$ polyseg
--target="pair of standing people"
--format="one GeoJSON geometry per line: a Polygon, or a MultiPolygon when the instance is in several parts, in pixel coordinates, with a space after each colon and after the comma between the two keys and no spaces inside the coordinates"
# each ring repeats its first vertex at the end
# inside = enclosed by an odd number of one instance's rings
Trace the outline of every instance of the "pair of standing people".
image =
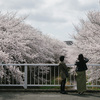
{"type": "MultiPolygon", "coordinates": [[[[84,72],[88,69],[87,68],[86,64],[89,60],[82,55],[84,54],[80,54],[78,57],[77,61],[75,63],[76,67],[77,65],[76,69],[77,77],[76,76],[77,86],[77,90],[79,94],[83,94],[86,90],[86,72],[84,72]]],[[[60,93],[65,94],[66,94],[65,87],[66,79],[68,76],[68,68],[64,62],[64,56],[61,56],[60,59],[61,62],[59,63],[59,67],[62,80],[61,83],[60,93]]]]}

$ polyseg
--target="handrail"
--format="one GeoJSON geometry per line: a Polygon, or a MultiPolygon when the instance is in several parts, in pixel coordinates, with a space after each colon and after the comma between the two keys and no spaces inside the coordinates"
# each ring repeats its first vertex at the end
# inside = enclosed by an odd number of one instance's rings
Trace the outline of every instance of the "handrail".
{"type": "MultiPolygon", "coordinates": [[[[0,64],[1,65],[9,65],[7,66],[12,65],[18,66],[16,65],[25,66],[25,65],[28,66],[58,66],[60,64],[42,64],[44,63],[34,64],[36,63],[30,64],[26,63],[22,64],[15,64],[10,63],[6,64],[0,64]]],[[[87,64],[87,66],[100,66],[100,64],[87,64]]],[[[65,64],[68,66],[75,66],[75,64],[65,64]]]]}

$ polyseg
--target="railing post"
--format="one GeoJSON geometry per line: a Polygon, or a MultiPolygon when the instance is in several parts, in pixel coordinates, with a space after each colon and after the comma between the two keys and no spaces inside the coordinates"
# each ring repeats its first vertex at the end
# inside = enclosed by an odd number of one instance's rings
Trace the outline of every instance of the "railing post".
{"type": "Polygon", "coordinates": [[[25,77],[24,84],[24,88],[27,89],[27,65],[25,65],[25,77]]]}

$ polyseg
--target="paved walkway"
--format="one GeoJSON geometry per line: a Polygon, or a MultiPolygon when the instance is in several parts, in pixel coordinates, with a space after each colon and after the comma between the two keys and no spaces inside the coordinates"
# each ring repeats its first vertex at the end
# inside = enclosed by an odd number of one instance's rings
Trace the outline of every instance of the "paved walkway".
{"type": "Polygon", "coordinates": [[[61,94],[58,92],[0,92],[0,100],[100,100],[100,93],[86,93],[83,95],[78,95],[77,93],[73,92],[74,93],[70,92],[67,94],[61,94]]]}

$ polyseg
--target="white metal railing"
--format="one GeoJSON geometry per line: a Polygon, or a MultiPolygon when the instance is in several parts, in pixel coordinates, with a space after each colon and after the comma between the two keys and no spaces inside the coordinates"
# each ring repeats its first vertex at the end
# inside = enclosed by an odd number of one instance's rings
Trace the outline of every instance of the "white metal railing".
{"type": "MultiPolygon", "coordinates": [[[[60,82],[61,78],[60,77],[58,64],[0,64],[0,73],[3,73],[3,75],[0,74],[1,75],[0,78],[0,86],[23,86],[26,90],[27,88],[27,86],[60,86],[60,82]]],[[[97,76],[98,72],[96,73],[95,74],[94,68],[97,69],[95,68],[100,68],[100,64],[88,64],[88,70],[91,66],[92,68],[90,69],[93,69],[91,74],[90,70],[87,71],[87,78],[88,78],[92,75],[94,74],[94,77],[89,78],[91,79],[87,82],[87,87],[100,87],[100,81],[99,81],[97,76]],[[93,78],[96,77],[95,79],[93,78]]],[[[74,64],[66,64],[71,70],[69,72],[69,78],[67,80],[66,86],[71,87],[76,86],[76,79],[74,74],[75,66],[74,64]]]]}

